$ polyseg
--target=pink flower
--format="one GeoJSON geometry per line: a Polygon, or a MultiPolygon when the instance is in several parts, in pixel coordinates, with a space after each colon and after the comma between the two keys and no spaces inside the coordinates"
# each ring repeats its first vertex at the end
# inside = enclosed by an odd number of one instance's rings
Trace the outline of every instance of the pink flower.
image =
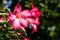
{"type": "Polygon", "coordinates": [[[31,9],[32,16],[35,16],[33,17],[37,18],[43,13],[40,11],[38,11],[38,7],[34,7],[34,4],[31,4],[32,10],[31,9]]]}
{"type": "Polygon", "coordinates": [[[17,4],[15,7],[14,12],[10,12],[8,18],[9,21],[11,22],[14,29],[15,30],[17,30],[21,28],[19,27],[24,27],[24,28],[28,27],[28,24],[31,24],[33,29],[33,32],[37,32],[37,26],[41,23],[39,21],[39,17],[42,13],[40,10],[39,12],[37,7],[34,7],[34,5],[32,5],[32,9],[31,10],[27,10],[21,11],[21,5],[17,4]]]}
{"type": "Polygon", "coordinates": [[[20,29],[20,25],[21,26],[25,28],[28,27],[28,21],[25,19],[31,16],[31,14],[29,10],[27,10],[21,11],[21,5],[17,4],[15,8],[14,12],[10,12],[8,18],[10,22],[11,22],[14,29],[15,30],[16,30],[20,29]]]}
{"type": "Polygon", "coordinates": [[[24,40],[31,40],[28,38],[24,38],[24,40]]]}
{"type": "Polygon", "coordinates": [[[38,11],[38,7],[34,7],[34,4],[31,5],[32,9],[31,10],[32,17],[31,18],[27,18],[28,21],[29,21],[30,24],[32,25],[32,29],[34,30],[32,32],[34,33],[34,32],[37,32],[37,27],[41,23],[39,22],[39,17],[43,13],[41,11],[38,11]],[[33,18],[32,18],[33,17],[33,18]]]}

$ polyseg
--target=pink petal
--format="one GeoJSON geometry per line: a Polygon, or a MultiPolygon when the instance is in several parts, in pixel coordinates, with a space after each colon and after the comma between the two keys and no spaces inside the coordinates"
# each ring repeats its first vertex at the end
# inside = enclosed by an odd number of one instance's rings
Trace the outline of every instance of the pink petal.
{"type": "Polygon", "coordinates": [[[36,32],[37,32],[37,25],[33,24],[32,25],[33,29],[33,33],[36,32]]]}
{"type": "Polygon", "coordinates": [[[34,11],[38,11],[38,7],[33,7],[31,11],[33,12],[34,11]]]}
{"type": "Polygon", "coordinates": [[[14,12],[16,12],[20,13],[21,11],[21,5],[17,4],[15,7],[14,12]]]}
{"type": "Polygon", "coordinates": [[[33,17],[37,17],[38,15],[37,16],[37,11],[31,11],[33,17]]]}
{"type": "Polygon", "coordinates": [[[38,11],[33,11],[32,14],[33,17],[38,18],[42,13],[38,11]]]}
{"type": "Polygon", "coordinates": [[[20,24],[18,19],[15,19],[12,23],[12,25],[15,31],[16,30],[20,29],[20,24]]]}
{"type": "Polygon", "coordinates": [[[31,4],[32,10],[30,11],[38,11],[38,7],[34,7],[34,4],[31,4]]]}
{"type": "Polygon", "coordinates": [[[38,14],[36,14],[38,18],[42,13],[42,11],[37,11],[36,13],[38,14]]]}
{"type": "Polygon", "coordinates": [[[24,28],[28,27],[28,21],[24,19],[20,19],[20,22],[24,28]]]}
{"type": "Polygon", "coordinates": [[[30,18],[27,18],[28,22],[31,24],[33,24],[34,19],[30,18]]]}
{"type": "Polygon", "coordinates": [[[40,18],[36,18],[33,23],[39,25],[40,24],[39,19],[40,18]]]}
{"type": "Polygon", "coordinates": [[[34,5],[31,11],[32,15],[33,16],[37,18],[43,13],[40,11],[38,11],[38,7],[34,7],[34,5]]]}
{"type": "Polygon", "coordinates": [[[34,12],[32,12],[32,16],[36,16],[36,13],[34,12]]]}
{"type": "Polygon", "coordinates": [[[40,18],[31,19],[33,18],[27,18],[27,19],[30,24],[34,24],[39,25],[40,24],[39,19],[40,18]]]}
{"type": "Polygon", "coordinates": [[[2,17],[0,17],[0,22],[2,19],[2,17]]]}
{"type": "Polygon", "coordinates": [[[37,11],[33,11],[35,12],[32,12],[32,16],[38,18],[40,15],[41,14],[37,11]]]}
{"type": "Polygon", "coordinates": [[[28,38],[24,38],[24,40],[31,40],[28,38]]]}
{"type": "Polygon", "coordinates": [[[31,17],[31,12],[29,10],[25,10],[21,12],[21,15],[25,17],[31,17]]]}
{"type": "Polygon", "coordinates": [[[12,21],[16,18],[15,15],[14,15],[11,13],[10,13],[7,19],[10,19],[8,20],[12,21]]]}

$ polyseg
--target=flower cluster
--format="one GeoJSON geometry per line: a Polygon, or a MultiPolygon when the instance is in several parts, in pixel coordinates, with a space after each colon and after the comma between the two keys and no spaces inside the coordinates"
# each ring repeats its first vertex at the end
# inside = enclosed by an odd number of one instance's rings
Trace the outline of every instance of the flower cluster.
{"type": "Polygon", "coordinates": [[[28,27],[29,24],[33,25],[32,26],[33,32],[36,32],[37,30],[37,25],[41,24],[40,23],[39,21],[39,17],[42,13],[40,10],[39,12],[37,7],[34,7],[33,3],[32,6],[31,4],[32,8],[30,11],[29,9],[21,11],[22,9],[21,10],[21,5],[19,4],[18,3],[15,7],[14,11],[13,12],[9,12],[8,19],[12,24],[12,28],[13,26],[14,30],[17,30],[21,28],[19,27],[23,27],[24,29],[28,27]]]}

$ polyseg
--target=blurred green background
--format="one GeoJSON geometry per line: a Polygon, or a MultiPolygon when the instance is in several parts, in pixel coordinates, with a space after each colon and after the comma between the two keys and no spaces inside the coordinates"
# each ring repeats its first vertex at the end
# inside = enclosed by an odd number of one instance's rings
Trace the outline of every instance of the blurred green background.
{"type": "MultiPolygon", "coordinates": [[[[36,5],[39,9],[40,10],[42,11],[42,15],[40,17],[40,22],[41,22],[38,28],[38,29],[37,33],[31,34],[32,30],[31,32],[31,29],[27,28],[29,29],[26,30],[29,38],[31,38],[31,40],[60,40],[60,0],[12,0],[13,2],[11,6],[8,8],[12,9],[10,10],[13,11],[13,9],[18,2],[22,5],[23,10],[27,8],[31,9],[30,4],[33,4],[31,3],[35,4],[35,7],[36,5]]],[[[2,3],[1,0],[0,2],[2,3]]],[[[0,7],[0,9],[1,9],[1,8],[0,7]]],[[[0,34],[0,36],[1,36],[1,35],[0,34]]]]}

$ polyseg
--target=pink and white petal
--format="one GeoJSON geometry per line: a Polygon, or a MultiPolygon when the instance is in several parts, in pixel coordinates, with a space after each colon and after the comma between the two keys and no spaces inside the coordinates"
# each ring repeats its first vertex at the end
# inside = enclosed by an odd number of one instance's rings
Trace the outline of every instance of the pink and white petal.
{"type": "Polygon", "coordinates": [[[21,15],[25,17],[31,17],[32,16],[30,10],[25,10],[21,12],[21,15]]]}
{"type": "Polygon", "coordinates": [[[36,18],[33,23],[39,25],[40,24],[39,19],[40,18],[36,18]]]}
{"type": "Polygon", "coordinates": [[[32,11],[31,14],[32,12],[32,16],[37,18],[38,16],[39,18],[39,15],[37,11],[32,11]]]}
{"type": "Polygon", "coordinates": [[[33,24],[32,23],[33,32],[32,30],[33,34],[35,32],[37,32],[37,25],[33,24]]]}
{"type": "Polygon", "coordinates": [[[7,18],[8,20],[12,21],[17,17],[11,13],[10,14],[7,18]]]}
{"type": "Polygon", "coordinates": [[[34,16],[35,18],[36,14],[35,12],[34,12],[32,12],[32,16],[34,16]]]}
{"type": "Polygon", "coordinates": [[[32,14],[33,17],[38,18],[40,16],[40,12],[36,11],[33,11],[32,14]]]}
{"type": "Polygon", "coordinates": [[[33,7],[31,11],[32,15],[33,16],[37,18],[43,13],[40,11],[39,12],[37,7],[34,7],[34,9],[33,7]]]}
{"type": "Polygon", "coordinates": [[[32,24],[34,20],[35,19],[29,18],[25,19],[28,20],[29,23],[32,24]]]}
{"type": "Polygon", "coordinates": [[[24,28],[28,27],[28,21],[24,19],[20,19],[20,22],[24,28]]]}
{"type": "Polygon", "coordinates": [[[20,23],[18,19],[15,19],[12,23],[12,25],[14,29],[15,30],[19,30],[20,28],[20,23]]]}
{"type": "Polygon", "coordinates": [[[31,11],[31,12],[36,11],[38,11],[38,7],[33,7],[31,11]]]}
{"type": "Polygon", "coordinates": [[[18,12],[19,14],[21,11],[21,5],[19,4],[18,3],[15,7],[14,11],[18,12]]]}

